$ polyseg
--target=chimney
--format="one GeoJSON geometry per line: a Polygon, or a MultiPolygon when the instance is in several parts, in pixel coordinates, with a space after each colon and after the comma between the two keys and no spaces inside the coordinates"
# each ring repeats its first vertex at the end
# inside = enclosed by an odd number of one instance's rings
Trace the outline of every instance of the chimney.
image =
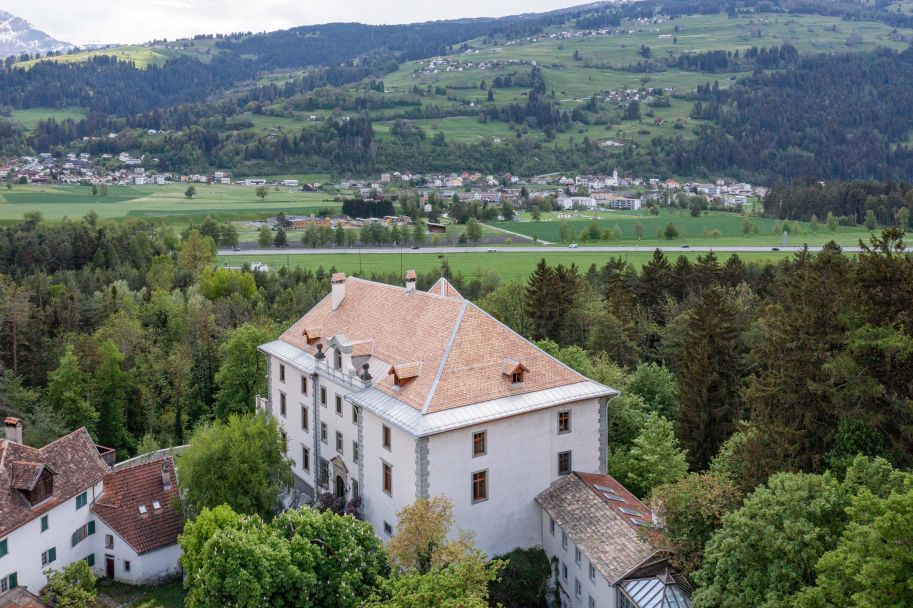
{"type": "Polygon", "coordinates": [[[13,417],[8,417],[4,419],[5,435],[6,439],[12,443],[23,444],[23,425],[20,419],[13,417]]]}
{"type": "Polygon", "coordinates": [[[343,273],[336,273],[331,276],[332,296],[332,310],[336,311],[341,304],[345,296],[345,285],[346,275],[343,273]]]}
{"type": "Polygon", "coordinates": [[[406,292],[410,292],[415,290],[417,276],[415,270],[408,270],[405,276],[405,282],[406,292]]]}
{"type": "Polygon", "coordinates": [[[166,459],[162,461],[161,469],[161,473],[163,488],[164,491],[167,491],[171,489],[171,482],[169,461],[166,459]]]}

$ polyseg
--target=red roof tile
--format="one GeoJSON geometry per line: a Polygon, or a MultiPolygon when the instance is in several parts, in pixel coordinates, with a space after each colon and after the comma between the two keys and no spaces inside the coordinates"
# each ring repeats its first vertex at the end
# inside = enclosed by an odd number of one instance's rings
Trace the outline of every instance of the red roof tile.
{"type": "Polygon", "coordinates": [[[39,449],[8,441],[0,442],[0,537],[6,536],[10,532],[38,517],[57,505],[78,495],[101,481],[111,470],[100,456],[97,448],[85,428],[81,428],[39,449]],[[48,467],[54,472],[52,497],[32,508],[20,491],[19,485],[27,485],[26,473],[41,473],[35,465],[48,467]]]}
{"type": "Polygon", "coordinates": [[[170,545],[175,544],[180,533],[182,520],[180,512],[171,504],[178,493],[176,476],[173,459],[168,457],[111,473],[104,480],[104,491],[91,509],[139,554],[170,545]],[[167,463],[170,483],[169,489],[165,491],[162,479],[162,464],[167,463]],[[141,514],[139,506],[144,506],[147,513],[141,514]],[[156,500],[159,504],[159,510],[153,507],[156,500]]]}

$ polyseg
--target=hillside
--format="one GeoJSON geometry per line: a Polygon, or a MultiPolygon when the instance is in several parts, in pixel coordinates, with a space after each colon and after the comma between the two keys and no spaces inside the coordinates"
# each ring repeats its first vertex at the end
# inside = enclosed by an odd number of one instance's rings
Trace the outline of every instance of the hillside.
{"type": "Polygon", "coordinates": [[[0,57],[23,54],[46,53],[50,51],[61,51],[71,48],[71,44],[57,40],[37,29],[30,22],[4,11],[0,10],[0,57]]]}

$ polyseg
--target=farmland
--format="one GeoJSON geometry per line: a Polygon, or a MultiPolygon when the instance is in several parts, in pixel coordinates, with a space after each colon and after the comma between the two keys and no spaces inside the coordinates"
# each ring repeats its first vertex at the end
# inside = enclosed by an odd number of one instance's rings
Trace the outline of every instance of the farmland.
{"type": "MultiPolygon", "coordinates": [[[[228,254],[218,256],[219,265],[238,267],[256,262],[267,263],[272,270],[284,267],[316,270],[320,268],[368,277],[374,274],[398,273],[411,269],[421,272],[435,271],[440,268],[441,259],[432,249],[420,254],[409,253],[369,254],[359,255],[355,250],[331,254],[269,254],[261,256],[235,255],[228,254]]],[[[488,276],[492,274],[505,281],[524,281],[543,257],[550,264],[576,264],[583,272],[593,264],[602,267],[609,259],[620,257],[636,267],[641,267],[653,254],[644,252],[615,254],[602,252],[590,252],[578,250],[574,252],[522,252],[500,251],[492,253],[482,252],[450,253],[443,256],[453,273],[461,273],[467,278],[488,276]]],[[[783,259],[793,254],[782,252],[765,252],[761,253],[739,253],[740,257],[747,261],[762,261],[783,259]]],[[[693,260],[700,254],[692,252],[680,253],[693,260]]],[[[729,254],[718,254],[719,258],[725,260],[729,254]]],[[[678,254],[670,253],[668,257],[675,259],[678,254]]]]}
{"type": "Polygon", "coordinates": [[[34,129],[41,120],[53,119],[59,122],[69,119],[75,120],[79,120],[86,117],[87,113],[83,108],[75,107],[70,107],[66,108],[34,108],[13,110],[11,113],[12,120],[18,123],[28,130],[34,129]]]}
{"type": "Polygon", "coordinates": [[[323,194],[302,193],[292,189],[271,190],[262,202],[251,187],[195,184],[197,193],[192,200],[184,197],[185,185],[149,186],[109,186],[108,196],[93,196],[89,186],[16,186],[11,190],[0,191],[0,224],[20,221],[25,213],[37,211],[48,221],[58,221],[65,218],[78,219],[93,211],[102,219],[143,218],[157,218],[170,223],[185,223],[191,218],[210,216],[221,219],[258,219],[284,211],[289,214],[311,214],[323,208],[339,205],[326,200],[323,194]]]}

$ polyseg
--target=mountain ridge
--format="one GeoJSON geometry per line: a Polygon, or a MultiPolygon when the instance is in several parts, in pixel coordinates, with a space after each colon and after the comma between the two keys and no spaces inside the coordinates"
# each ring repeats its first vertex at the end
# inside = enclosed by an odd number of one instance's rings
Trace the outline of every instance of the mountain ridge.
{"type": "Polygon", "coordinates": [[[0,57],[5,57],[27,53],[31,54],[40,53],[46,53],[50,51],[63,51],[75,46],[69,43],[55,39],[48,34],[36,28],[28,21],[0,8],[0,57]]]}

